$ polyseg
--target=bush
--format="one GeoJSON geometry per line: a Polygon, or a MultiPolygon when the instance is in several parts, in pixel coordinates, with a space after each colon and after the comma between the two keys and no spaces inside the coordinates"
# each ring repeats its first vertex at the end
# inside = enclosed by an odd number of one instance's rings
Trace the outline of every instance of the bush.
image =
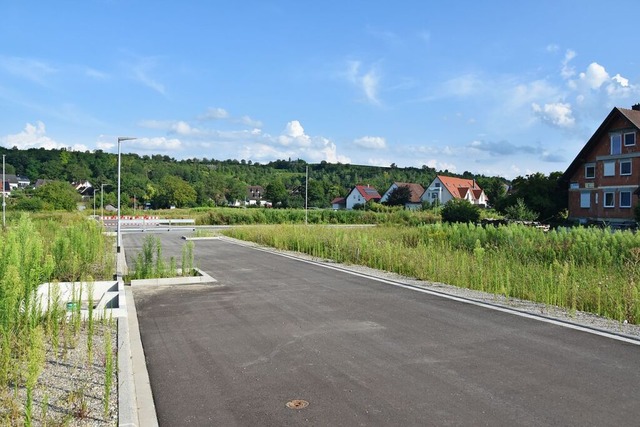
{"type": "Polygon", "coordinates": [[[480,217],[480,208],[463,199],[455,199],[446,203],[442,210],[441,214],[443,222],[456,223],[460,223],[477,222],[480,217]]]}

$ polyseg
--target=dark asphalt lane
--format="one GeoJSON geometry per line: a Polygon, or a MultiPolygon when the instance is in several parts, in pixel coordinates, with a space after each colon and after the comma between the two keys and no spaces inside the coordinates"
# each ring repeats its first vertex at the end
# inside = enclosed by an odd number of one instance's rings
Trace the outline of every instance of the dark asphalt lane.
{"type": "MultiPolygon", "coordinates": [[[[405,289],[223,241],[195,241],[197,265],[219,281],[216,285],[133,289],[140,329],[160,424],[164,426],[205,425],[417,425],[638,425],[640,421],[640,346],[627,343],[405,289]],[[294,398],[309,401],[307,408],[295,410],[284,406],[294,398]]],[[[161,235],[166,255],[174,251],[178,259],[183,242],[176,233],[161,235]]],[[[144,235],[125,235],[124,244],[130,261],[144,235]]]]}

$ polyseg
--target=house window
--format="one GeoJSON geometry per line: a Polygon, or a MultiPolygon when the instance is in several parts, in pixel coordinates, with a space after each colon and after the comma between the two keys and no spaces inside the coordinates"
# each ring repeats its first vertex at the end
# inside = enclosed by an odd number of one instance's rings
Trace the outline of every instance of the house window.
{"type": "Polygon", "coordinates": [[[631,206],[631,192],[629,191],[621,191],[620,194],[620,208],[630,208],[631,206]]]}
{"type": "Polygon", "coordinates": [[[434,187],[436,188],[440,188],[440,183],[436,182],[435,184],[434,182],[434,187]]]}
{"type": "Polygon", "coordinates": [[[607,161],[609,162],[604,162],[604,169],[603,176],[614,176],[615,174],[615,162],[613,161],[607,161]]]}
{"type": "Polygon", "coordinates": [[[590,208],[590,202],[591,196],[590,198],[591,193],[589,192],[583,192],[581,193],[580,194],[580,208],[590,208]]]}
{"type": "Polygon", "coordinates": [[[570,189],[579,189],[579,183],[577,182],[571,182],[570,185],[570,189]]]}
{"type": "Polygon", "coordinates": [[[587,179],[591,179],[595,178],[595,164],[586,164],[585,167],[585,178],[587,179]]]}
{"type": "Polygon", "coordinates": [[[610,136],[611,146],[611,150],[610,154],[613,155],[617,155],[621,154],[621,150],[622,138],[621,134],[613,134],[610,136]]]}
{"type": "Polygon", "coordinates": [[[615,206],[614,201],[614,196],[615,196],[614,192],[605,192],[604,195],[604,207],[607,208],[612,208],[615,206]]]}
{"type": "Polygon", "coordinates": [[[631,132],[629,133],[625,133],[624,136],[624,145],[627,146],[632,146],[636,144],[636,136],[635,132],[631,132]]]}
{"type": "Polygon", "coordinates": [[[632,173],[632,161],[630,160],[621,160],[620,163],[620,175],[631,175],[632,173]]]}

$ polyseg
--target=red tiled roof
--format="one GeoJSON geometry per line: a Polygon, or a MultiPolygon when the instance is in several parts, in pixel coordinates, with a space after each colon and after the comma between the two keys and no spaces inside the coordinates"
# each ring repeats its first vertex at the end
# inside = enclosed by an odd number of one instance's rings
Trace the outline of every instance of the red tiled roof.
{"type": "Polygon", "coordinates": [[[337,197],[331,201],[331,204],[344,204],[346,199],[343,197],[337,197]]]}
{"type": "Polygon", "coordinates": [[[375,188],[368,186],[360,185],[356,185],[355,187],[364,198],[366,202],[372,199],[381,199],[381,197],[375,188]]]}
{"type": "Polygon", "coordinates": [[[395,184],[398,188],[401,187],[408,187],[410,190],[410,196],[409,203],[421,203],[421,197],[425,190],[420,184],[414,183],[409,183],[395,182],[395,184]]]}
{"type": "Polygon", "coordinates": [[[479,187],[475,180],[452,177],[442,176],[437,176],[454,198],[464,198],[466,194],[469,189],[482,191],[481,187],[479,187]]]}

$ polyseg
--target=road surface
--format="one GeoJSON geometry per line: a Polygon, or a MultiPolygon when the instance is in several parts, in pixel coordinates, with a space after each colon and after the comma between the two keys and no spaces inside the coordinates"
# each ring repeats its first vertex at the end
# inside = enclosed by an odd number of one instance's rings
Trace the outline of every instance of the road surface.
{"type": "MultiPolygon", "coordinates": [[[[220,240],[195,241],[196,264],[219,281],[214,285],[155,287],[133,290],[160,426],[195,425],[316,425],[339,426],[376,425],[638,425],[640,418],[640,346],[402,288],[220,240]],[[304,409],[289,409],[286,404],[298,400],[309,403],[304,409]]],[[[179,259],[183,241],[176,233],[161,235],[165,255],[172,253],[179,259]]],[[[124,242],[130,261],[141,244],[144,234],[126,234],[124,242]]]]}

